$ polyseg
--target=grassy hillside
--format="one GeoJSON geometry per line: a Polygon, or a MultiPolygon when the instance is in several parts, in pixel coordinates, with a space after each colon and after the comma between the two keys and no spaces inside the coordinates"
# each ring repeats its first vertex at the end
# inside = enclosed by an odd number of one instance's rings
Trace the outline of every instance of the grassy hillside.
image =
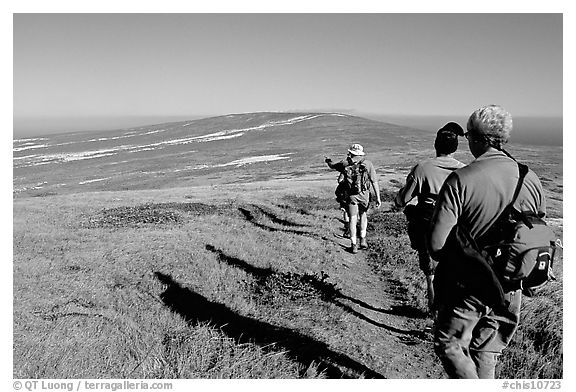
{"type": "MultiPolygon", "coordinates": [[[[308,184],[301,184],[297,194],[284,194],[257,188],[236,193],[234,188],[216,192],[211,188],[162,192],[90,194],[16,201],[14,256],[15,337],[14,346],[15,377],[30,378],[80,377],[185,378],[204,377],[381,377],[406,370],[402,367],[387,370],[387,364],[372,351],[391,338],[396,346],[405,344],[401,340],[390,336],[372,344],[362,344],[355,340],[364,321],[355,315],[354,301],[369,304],[370,299],[354,294],[357,276],[348,273],[355,259],[335,243],[336,210],[326,188],[321,194],[307,195],[308,184]]],[[[400,337],[407,333],[399,326],[389,326],[400,337]]],[[[370,334],[378,334],[382,327],[372,326],[370,334]]],[[[386,306],[373,303],[374,308],[386,306]]]]}
{"type": "Polygon", "coordinates": [[[352,116],[329,113],[254,113],[249,114],[225,116],[193,121],[163,124],[138,128],[98,133],[52,135],[37,139],[17,140],[14,146],[14,184],[16,197],[107,190],[165,189],[174,187],[259,181],[277,178],[296,178],[324,171],[323,155],[342,156],[351,139],[365,145],[374,159],[392,154],[396,158],[421,150],[421,141],[418,136],[426,133],[408,128],[352,116]],[[262,165],[248,165],[255,160],[262,165]],[[399,155],[398,147],[404,151],[399,155]]]}
{"type": "MultiPolygon", "coordinates": [[[[98,134],[55,135],[43,140],[15,141],[13,218],[14,378],[441,378],[445,376],[433,351],[430,321],[426,316],[425,282],[407,238],[403,214],[387,210],[412,165],[432,154],[433,133],[413,132],[409,129],[350,116],[310,113],[255,113],[176,123],[98,134]],[[363,143],[378,172],[384,204],[380,210],[370,210],[369,250],[354,256],[346,251],[349,241],[342,237],[342,222],[333,194],[337,177],[324,166],[323,156],[342,157],[351,140],[363,143]]],[[[559,279],[523,305],[521,327],[497,368],[500,378],[562,378],[562,252],[554,268],[559,279]]],[[[510,147],[512,153],[535,170],[542,180],[548,200],[548,219],[561,239],[563,232],[561,147],[510,147]]],[[[472,156],[462,149],[456,156],[467,163],[472,156]]]]}
{"type": "MultiPolygon", "coordinates": [[[[14,200],[14,378],[357,378],[440,378],[444,376],[432,351],[431,335],[423,327],[429,323],[425,316],[424,283],[405,234],[403,214],[386,212],[386,207],[371,214],[371,251],[355,256],[344,251],[347,242],[339,238],[341,223],[332,195],[333,181],[312,180],[295,182],[274,181],[257,184],[214,187],[179,188],[167,191],[108,192],[14,200]]],[[[518,344],[525,350],[527,344],[540,356],[561,343],[561,329],[544,338],[547,344],[536,344],[523,324],[518,344]]],[[[561,312],[559,298],[532,299],[546,302],[548,312],[561,312]]],[[[559,376],[561,362],[541,374],[559,376]]],[[[390,200],[393,189],[383,189],[384,198],[390,200]]],[[[541,369],[534,369],[529,375],[535,377],[541,369]]],[[[511,367],[509,377],[519,370],[511,367]]]]}

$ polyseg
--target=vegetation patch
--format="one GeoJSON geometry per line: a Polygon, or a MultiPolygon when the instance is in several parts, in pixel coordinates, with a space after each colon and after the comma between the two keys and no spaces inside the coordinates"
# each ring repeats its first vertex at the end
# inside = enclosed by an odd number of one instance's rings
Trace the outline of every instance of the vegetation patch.
{"type": "Polygon", "coordinates": [[[58,195],[56,194],[58,193],[50,191],[46,191],[44,192],[36,193],[30,196],[35,197],[46,197],[58,195]]]}
{"type": "Polygon", "coordinates": [[[282,274],[272,273],[266,276],[260,276],[251,283],[251,292],[261,301],[269,301],[275,298],[283,298],[292,301],[306,299],[321,299],[327,301],[334,299],[339,293],[334,284],[327,281],[328,275],[321,271],[320,277],[313,274],[306,274],[288,273],[282,274]]]}
{"type": "Polygon", "coordinates": [[[393,213],[386,211],[375,210],[369,217],[369,223],[368,231],[380,237],[399,237],[407,234],[407,225],[405,216],[401,213],[393,213]]]}
{"type": "Polygon", "coordinates": [[[312,214],[312,211],[317,210],[323,211],[330,210],[334,209],[337,204],[335,199],[331,198],[312,196],[287,195],[282,198],[287,203],[293,208],[297,210],[302,214],[312,214]]]}
{"type": "Polygon", "coordinates": [[[161,225],[178,224],[183,222],[184,218],[181,213],[197,215],[211,215],[224,213],[230,210],[227,206],[217,206],[200,203],[182,203],[173,202],[169,203],[149,203],[141,205],[117,207],[109,209],[103,209],[98,215],[89,217],[83,226],[88,228],[107,227],[121,228],[122,227],[138,227],[144,225],[161,225]]]}
{"type": "Polygon", "coordinates": [[[221,250],[207,244],[206,249],[216,254],[218,261],[242,270],[254,278],[248,283],[250,292],[261,302],[274,302],[278,298],[284,298],[289,300],[308,299],[319,298],[326,301],[330,301],[340,294],[335,284],[328,281],[329,277],[323,270],[318,274],[279,273],[269,268],[263,268],[255,267],[243,260],[226,254],[221,250]]]}
{"type": "Polygon", "coordinates": [[[386,189],[381,189],[380,191],[381,201],[384,202],[393,202],[396,196],[397,192],[396,190],[386,189]]]}
{"type": "Polygon", "coordinates": [[[536,296],[532,298],[523,297],[523,303],[520,320],[520,325],[505,353],[498,364],[497,373],[499,378],[516,378],[563,379],[563,325],[562,288],[561,283],[549,283],[549,284],[540,290],[536,296]]]}

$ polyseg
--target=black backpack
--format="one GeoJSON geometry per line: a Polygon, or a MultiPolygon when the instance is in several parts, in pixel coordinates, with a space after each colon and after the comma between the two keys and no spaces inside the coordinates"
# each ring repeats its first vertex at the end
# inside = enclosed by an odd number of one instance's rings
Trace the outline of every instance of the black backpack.
{"type": "Polygon", "coordinates": [[[403,210],[407,220],[407,230],[412,250],[426,250],[426,245],[425,236],[429,229],[432,216],[434,211],[435,203],[438,195],[432,194],[431,193],[427,199],[433,199],[433,202],[419,203],[415,205],[411,204],[407,205],[403,210]]]}
{"type": "Polygon", "coordinates": [[[524,294],[533,295],[533,289],[543,285],[550,280],[555,280],[552,269],[557,245],[555,235],[543,219],[543,213],[536,213],[515,210],[514,205],[528,171],[527,166],[517,162],[519,168],[520,176],[512,201],[504,210],[492,226],[477,242],[483,254],[491,265],[505,290],[523,289],[524,294]]]}
{"type": "Polygon", "coordinates": [[[349,193],[351,195],[356,195],[368,190],[368,171],[363,159],[362,160],[347,166],[344,168],[344,172],[345,180],[348,185],[349,193]]]}

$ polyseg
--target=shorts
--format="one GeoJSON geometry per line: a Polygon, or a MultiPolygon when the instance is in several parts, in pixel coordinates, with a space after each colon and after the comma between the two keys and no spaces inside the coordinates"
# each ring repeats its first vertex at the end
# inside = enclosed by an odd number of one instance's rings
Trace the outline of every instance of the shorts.
{"type": "Polygon", "coordinates": [[[353,205],[358,205],[358,208],[360,212],[365,212],[369,209],[370,203],[370,193],[369,191],[365,191],[358,194],[353,195],[349,195],[348,204],[353,205]]]}

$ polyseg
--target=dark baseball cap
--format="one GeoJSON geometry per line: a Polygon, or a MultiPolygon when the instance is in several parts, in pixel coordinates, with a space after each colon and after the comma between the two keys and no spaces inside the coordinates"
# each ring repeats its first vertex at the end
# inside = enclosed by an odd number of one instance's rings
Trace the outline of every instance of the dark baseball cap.
{"type": "Polygon", "coordinates": [[[448,123],[443,126],[443,127],[439,129],[438,134],[442,132],[442,133],[446,132],[450,132],[458,136],[464,136],[464,131],[462,127],[458,124],[455,122],[448,122],[448,123]]]}
{"type": "Polygon", "coordinates": [[[434,146],[437,152],[444,154],[450,154],[456,151],[458,146],[458,136],[464,136],[464,132],[462,127],[458,124],[454,122],[449,122],[442,127],[438,130],[434,146]]]}

